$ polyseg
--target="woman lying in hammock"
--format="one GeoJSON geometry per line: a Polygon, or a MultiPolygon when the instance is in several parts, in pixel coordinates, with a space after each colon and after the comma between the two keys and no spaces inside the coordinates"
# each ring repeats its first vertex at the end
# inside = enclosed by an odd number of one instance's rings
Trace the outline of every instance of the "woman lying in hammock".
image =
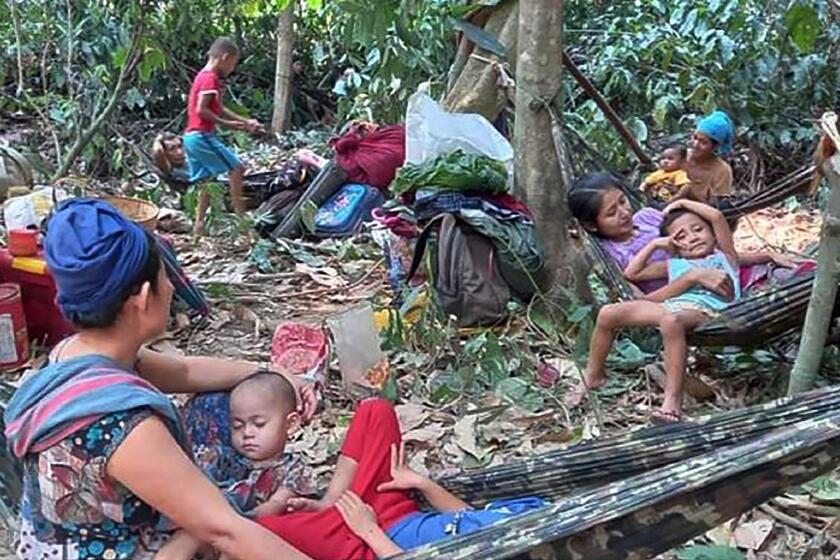
{"type": "MultiPolygon", "coordinates": [[[[614,176],[599,173],[585,176],[573,184],[567,195],[567,201],[570,212],[587,231],[596,236],[603,249],[623,272],[633,259],[651,240],[659,237],[664,215],[660,210],[645,208],[634,214],[627,198],[614,176]]],[[[797,264],[794,259],[786,255],[770,252],[739,253],[739,276],[741,291],[746,294],[783,281],[814,268],[812,260],[797,264]]],[[[725,296],[731,296],[734,288],[728,277],[719,271],[709,270],[698,274],[697,281],[699,285],[725,296]]],[[[666,285],[667,276],[652,270],[635,277],[634,284],[640,291],[639,295],[649,293],[666,285]]],[[[652,263],[667,260],[667,252],[655,251],[651,256],[652,263]]]]}
{"type": "Polygon", "coordinates": [[[703,322],[716,314],[741,296],[736,269],[738,259],[729,225],[723,215],[713,207],[694,201],[678,200],[664,209],[665,216],[659,237],[652,239],[632,260],[624,272],[628,279],[635,280],[647,274],[666,275],[669,284],[637,300],[608,305],[601,308],[591,339],[585,381],[587,390],[597,389],[606,383],[605,365],[617,330],[628,327],[659,327],[663,337],[666,377],[665,396],[662,408],[653,415],[654,422],[673,422],[681,420],[683,394],[682,387],[685,374],[687,346],[686,335],[703,322]],[[734,288],[731,297],[723,296],[697,285],[696,276],[704,270],[717,271],[729,277],[734,288]],[[667,261],[650,262],[650,258],[654,251],[667,251],[667,261]]]}

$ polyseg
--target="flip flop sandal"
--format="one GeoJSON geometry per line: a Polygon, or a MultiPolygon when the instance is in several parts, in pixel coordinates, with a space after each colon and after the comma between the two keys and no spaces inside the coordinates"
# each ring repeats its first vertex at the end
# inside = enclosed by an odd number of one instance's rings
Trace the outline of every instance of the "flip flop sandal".
{"type": "Polygon", "coordinates": [[[652,411],[650,421],[652,425],[666,425],[679,423],[683,422],[683,418],[681,414],[673,411],[667,411],[657,410],[653,412],[652,411]]]}

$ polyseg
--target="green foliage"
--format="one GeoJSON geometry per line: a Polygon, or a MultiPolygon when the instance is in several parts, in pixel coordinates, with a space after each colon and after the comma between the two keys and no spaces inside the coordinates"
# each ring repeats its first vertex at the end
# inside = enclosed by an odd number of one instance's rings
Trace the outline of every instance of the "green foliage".
{"type": "Polygon", "coordinates": [[[479,187],[489,192],[505,192],[507,187],[507,170],[504,163],[485,156],[466,152],[458,149],[417,165],[407,164],[399,169],[391,189],[393,193],[399,195],[424,187],[447,190],[458,190],[465,191],[479,187]]]}
{"type": "Polygon", "coordinates": [[[835,503],[840,502],[840,482],[827,476],[819,477],[804,485],[803,489],[815,499],[824,502],[831,502],[835,503]]]}
{"type": "Polygon", "coordinates": [[[189,216],[195,216],[198,205],[199,196],[203,190],[209,195],[209,204],[205,218],[205,226],[208,232],[221,228],[231,231],[236,229],[236,218],[226,210],[226,197],[229,190],[223,185],[216,182],[208,182],[191,186],[183,199],[184,212],[189,216]]]}
{"type": "Polygon", "coordinates": [[[306,201],[300,208],[298,212],[300,221],[304,226],[307,232],[314,234],[316,229],[315,220],[318,209],[316,205],[311,201],[306,201]]]}
{"type": "MultiPolygon", "coordinates": [[[[630,3],[604,3],[601,10],[592,10],[591,2],[570,2],[566,18],[566,40],[583,72],[590,77],[640,138],[691,132],[696,117],[719,107],[731,113],[743,140],[762,149],[762,155],[790,168],[802,163],[815,135],[810,119],[834,105],[837,66],[831,51],[840,29],[831,24],[826,1],[807,2],[798,0],[786,11],[760,0],[705,0],[701,2],[668,2],[653,0],[630,3]]],[[[616,165],[627,165],[631,156],[592,101],[570,80],[566,80],[567,121],[616,165]]]]}
{"type": "MultiPolygon", "coordinates": [[[[158,72],[166,67],[166,57],[158,43],[152,37],[142,37],[138,44],[139,59],[129,58],[133,35],[147,26],[149,15],[139,1],[96,2],[91,0],[60,2],[53,0],[34,0],[25,2],[2,3],[12,17],[0,16],[0,65],[14,70],[4,77],[13,80],[21,95],[0,96],[0,110],[21,111],[39,116],[41,138],[50,142],[56,164],[63,156],[65,151],[89,129],[93,119],[103,112],[118,84],[121,69],[127,71],[127,81],[149,82],[158,72]],[[18,63],[23,81],[17,84],[18,63]],[[19,42],[15,30],[15,20],[19,27],[19,42]]],[[[104,129],[95,134],[82,153],[85,171],[124,169],[122,153],[114,153],[110,130],[104,129]]],[[[144,108],[144,100],[135,89],[129,89],[122,98],[124,108],[144,108]]]]}
{"type": "Polygon", "coordinates": [[[273,266],[270,257],[274,247],[274,243],[267,240],[260,240],[250,248],[248,257],[248,261],[256,266],[259,271],[263,273],[269,273],[273,271],[273,266]]]}
{"type": "Polygon", "coordinates": [[[718,545],[707,546],[701,545],[695,545],[681,550],[678,554],[679,560],[745,560],[745,555],[735,548],[718,545]]]}
{"type": "MultiPolygon", "coordinates": [[[[814,135],[810,119],[833,105],[838,64],[832,57],[840,32],[840,26],[831,24],[827,0],[792,0],[782,6],[758,0],[706,0],[691,3],[650,0],[611,3],[576,0],[566,6],[566,43],[581,67],[605,95],[641,141],[691,131],[695,117],[719,106],[732,113],[742,140],[760,148],[768,163],[791,167],[802,161],[814,135]]],[[[433,95],[440,94],[455,51],[455,33],[460,30],[492,50],[498,39],[462,20],[477,4],[459,0],[381,0],[373,10],[368,0],[296,1],[293,123],[298,127],[334,114],[338,124],[354,117],[394,123],[402,118],[406,98],[422,82],[431,81],[433,95]]],[[[143,3],[136,0],[63,2],[56,0],[0,2],[0,110],[38,115],[42,142],[59,151],[77,137],[82,117],[98,113],[126,60],[126,45],[143,3]],[[18,53],[23,67],[23,96],[15,96],[18,53]],[[20,45],[16,39],[12,6],[20,25],[20,45]]],[[[162,0],[146,7],[141,60],[115,116],[120,125],[138,128],[147,143],[161,125],[177,131],[183,124],[186,94],[195,73],[205,64],[207,47],[217,36],[230,35],[244,54],[236,71],[227,81],[226,105],[266,122],[272,113],[277,19],[290,0],[162,0]]],[[[570,79],[564,80],[567,123],[616,166],[628,165],[631,157],[597,107],[570,79]]],[[[85,172],[115,175],[127,168],[126,148],[106,127],[83,153],[85,172]]]]}

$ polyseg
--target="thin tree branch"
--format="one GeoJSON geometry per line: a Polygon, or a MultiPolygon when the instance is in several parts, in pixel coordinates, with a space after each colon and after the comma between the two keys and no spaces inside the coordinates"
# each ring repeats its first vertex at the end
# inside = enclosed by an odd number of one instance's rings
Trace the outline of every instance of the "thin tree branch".
{"type": "Polygon", "coordinates": [[[11,11],[16,48],[16,57],[18,76],[16,94],[18,97],[22,95],[24,87],[24,75],[23,68],[22,47],[20,27],[20,18],[17,6],[17,0],[6,0],[9,6],[11,11]]]}
{"type": "Polygon", "coordinates": [[[102,126],[111,116],[121,100],[124,92],[127,88],[144,54],[141,49],[141,41],[144,28],[145,16],[141,4],[141,10],[138,16],[138,21],[132,35],[132,40],[125,60],[121,69],[116,83],[106,106],[91,123],[84,132],[79,135],[61,163],[52,180],[65,176],[76,159],[102,126]]]}

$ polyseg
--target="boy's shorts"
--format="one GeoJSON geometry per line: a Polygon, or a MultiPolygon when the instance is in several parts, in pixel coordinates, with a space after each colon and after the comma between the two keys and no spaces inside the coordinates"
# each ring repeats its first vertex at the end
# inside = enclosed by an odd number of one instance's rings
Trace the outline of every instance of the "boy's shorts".
{"type": "Polygon", "coordinates": [[[191,181],[195,182],[225,174],[236,168],[241,166],[241,162],[235,153],[222,143],[214,133],[204,132],[189,132],[184,135],[184,147],[187,154],[191,181]]]}

